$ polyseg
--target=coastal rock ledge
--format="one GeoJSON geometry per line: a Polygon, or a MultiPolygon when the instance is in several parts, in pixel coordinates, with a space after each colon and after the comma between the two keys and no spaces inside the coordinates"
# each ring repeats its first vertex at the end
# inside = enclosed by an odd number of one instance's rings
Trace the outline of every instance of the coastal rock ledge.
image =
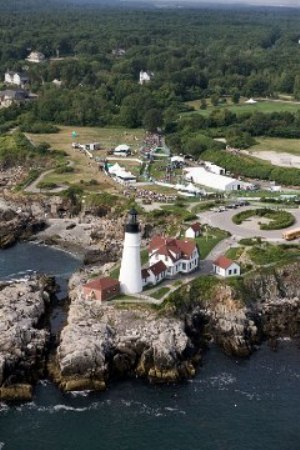
{"type": "Polygon", "coordinates": [[[94,301],[84,300],[79,294],[72,302],[70,307],[67,326],[63,329],[55,361],[50,371],[61,388],[66,391],[89,389],[94,390],[104,390],[109,379],[129,375],[145,377],[154,382],[175,382],[194,375],[195,371],[194,364],[197,358],[196,350],[186,333],[184,329],[184,322],[178,319],[161,318],[154,312],[134,305],[133,309],[123,309],[113,305],[104,306],[94,301]]]}
{"type": "Polygon", "coordinates": [[[46,330],[40,328],[41,321],[44,316],[49,299],[49,294],[46,292],[45,279],[41,277],[32,277],[25,280],[0,283],[0,399],[5,400],[27,400],[31,399],[32,393],[32,385],[43,373],[45,367],[46,349],[49,336],[46,330]]]}

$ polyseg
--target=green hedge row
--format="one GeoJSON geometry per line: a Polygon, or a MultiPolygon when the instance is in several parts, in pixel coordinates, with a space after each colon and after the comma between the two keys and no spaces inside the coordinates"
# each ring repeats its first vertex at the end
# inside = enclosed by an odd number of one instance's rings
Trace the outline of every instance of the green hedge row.
{"type": "Polygon", "coordinates": [[[240,225],[244,221],[249,218],[255,216],[270,219],[270,223],[264,223],[260,224],[260,229],[265,230],[276,230],[286,228],[294,224],[295,220],[294,216],[290,213],[286,211],[281,210],[277,211],[265,208],[263,209],[257,209],[244,211],[235,215],[232,219],[234,223],[240,225]]]}

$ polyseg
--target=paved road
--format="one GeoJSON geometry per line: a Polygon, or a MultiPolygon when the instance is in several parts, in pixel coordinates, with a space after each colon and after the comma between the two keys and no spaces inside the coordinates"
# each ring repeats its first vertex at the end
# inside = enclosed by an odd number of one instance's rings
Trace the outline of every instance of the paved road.
{"type": "MultiPolygon", "coordinates": [[[[240,208],[237,210],[229,210],[222,212],[207,211],[202,213],[198,214],[200,221],[211,226],[225,230],[231,233],[231,235],[237,239],[246,238],[257,236],[261,237],[269,241],[278,241],[285,242],[282,238],[282,234],[283,230],[260,230],[258,226],[253,229],[248,227],[243,224],[239,225],[234,224],[231,218],[239,212],[250,209],[254,209],[253,205],[246,207],[240,208]]],[[[292,229],[300,227],[300,208],[296,209],[292,209],[286,210],[293,214],[296,220],[295,224],[285,229],[286,230],[292,229]]]]}

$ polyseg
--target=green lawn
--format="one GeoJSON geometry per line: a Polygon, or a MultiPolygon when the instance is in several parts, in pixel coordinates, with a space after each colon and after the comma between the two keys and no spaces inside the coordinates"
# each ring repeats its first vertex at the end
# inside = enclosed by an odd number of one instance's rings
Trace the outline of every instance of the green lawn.
{"type": "Polygon", "coordinates": [[[152,297],[156,299],[160,299],[170,291],[170,288],[166,287],[162,287],[160,288],[154,292],[150,294],[151,296],[152,297]]]}
{"type": "Polygon", "coordinates": [[[300,247],[296,245],[273,245],[268,243],[264,243],[260,245],[256,245],[252,247],[248,250],[248,254],[250,258],[255,264],[260,265],[266,265],[274,263],[287,261],[299,258],[299,253],[300,247]]]}
{"type": "Polygon", "coordinates": [[[300,139],[295,139],[273,138],[256,138],[256,140],[259,143],[251,148],[250,152],[265,151],[270,151],[282,153],[289,153],[297,155],[300,155],[300,139]]]}
{"type": "Polygon", "coordinates": [[[228,249],[226,253],[226,256],[231,259],[233,260],[237,260],[240,257],[244,250],[244,247],[233,247],[229,249],[228,249]]]}
{"type": "Polygon", "coordinates": [[[218,109],[227,109],[237,114],[241,114],[247,112],[253,113],[254,112],[272,113],[273,112],[281,112],[285,111],[290,112],[295,112],[300,110],[300,104],[296,104],[291,102],[282,102],[262,101],[258,101],[255,105],[247,104],[242,102],[238,105],[234,105],[229,102],[227,104],[223,104],[216,107],[208,105],[207,109],[203,110],[199,109],[200,104],[200,100],[196,100],[187,104],[192,105],[196,110],[185,114],[194,114],[196,113],[205,115],[209,115],[213,110],[218,109]]]}
{"type": "Polygon", "coordinates": [[[197,244],[200,251],[200,255],[201,259],[204,259],[218,243],[230,235],[227,232],[222,230],[209,227],[206,227],[206,231],[205,235],[203,235],[197,238],[196,239],[197,244]]]}

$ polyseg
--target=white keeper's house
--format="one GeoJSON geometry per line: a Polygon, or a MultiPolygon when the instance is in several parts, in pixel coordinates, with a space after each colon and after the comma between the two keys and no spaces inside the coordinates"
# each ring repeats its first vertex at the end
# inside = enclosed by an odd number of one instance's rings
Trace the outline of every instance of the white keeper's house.
{"type": "Polygon", "coordinates": [[[215,274],[224,277],[239,276],[241,272],[239,264],[238,264],[225,256],[222,255],[217,258],[213,263],[213,270],[215,274]]]}
{"type": "Polygon", "coordinates": [[[196,270],[199,266],[200,255],[196,243],[192,241],[165,237],[156,235],[152,238],[149,245],[149,262],[150,266],[153,265],[159,261],[163,262],[166,267],[166,271],[165,274],[166,278],[171,278],[180,273],[187,274],[196,270]]]}

